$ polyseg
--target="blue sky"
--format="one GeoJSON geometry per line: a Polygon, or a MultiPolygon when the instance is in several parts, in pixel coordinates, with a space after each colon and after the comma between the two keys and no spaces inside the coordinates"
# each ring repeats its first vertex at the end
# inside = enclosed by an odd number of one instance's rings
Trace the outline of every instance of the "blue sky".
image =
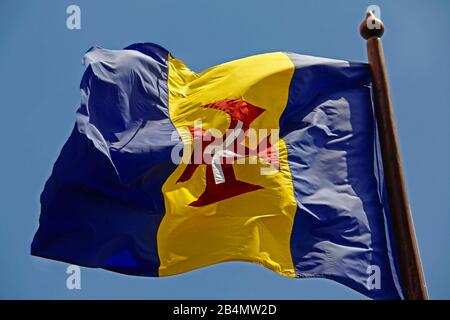
{"type": "Polygon", "coordinates": [[[0,134],[2,142],[0,162],[0,298],[61,298],[204,299],[208,298],[287,299],[366,299],[359,294],[333,281],[319,279],[295,280],[284,278],[259,266],[245,263],[225,263],[177,276],[159,279],[132,277],[95,269],[82,268],[82,289],[69,291],[65,285],[67,264],[29,256],[29,246],[38,223],[40,193],[63,144],[69,135],[75,120],[74,114],[80,99],[79,84],[84,69],[80,62],[84,52],[94,45],[118,50],[134,42],[154,42],[163,45],[194,70],[199,71],[219,63],[253,54],[272,51],[287,51],[354,61],[367,61],[365,43],[357,30],[368,4],[378,4],[387,29],[383,38],[410,201],[430,295],[434,299],[450,298],[450,205],[449,196],[450,44],[450,1],[416,1],[268,1],[211,1],[206,0],[176,1],[23,1],[1,0],[0,5],[0,102],[1,119],[0,134]],[[81,9],[82,29],[70,31],[66,27],[66,6],[77,3],[81,9]]]}

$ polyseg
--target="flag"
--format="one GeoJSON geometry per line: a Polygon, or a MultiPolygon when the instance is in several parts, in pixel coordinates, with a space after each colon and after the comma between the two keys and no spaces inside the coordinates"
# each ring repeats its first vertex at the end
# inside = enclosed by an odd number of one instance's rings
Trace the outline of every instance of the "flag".
{"type": "Polygon", "coordinates": [[[81,81],[81,101],[73,131],[62,149],[41,195],[41,212],[38,229],[30,246],[33,255],[88,267],[102,268],[126,274],[146,276],[169,276],[227,261],[244,261],[256,263],[286,277],[299,278],[319,277],[332,279],[374,299],[403,299],[383,174],[383,169],[371,94],[370,70],[366,64],[281,52],[261,54],[225,63],[196,74],[161,46],[140,42],[120,51],[93,47],[83,57],[86,70],[81,81]]]}

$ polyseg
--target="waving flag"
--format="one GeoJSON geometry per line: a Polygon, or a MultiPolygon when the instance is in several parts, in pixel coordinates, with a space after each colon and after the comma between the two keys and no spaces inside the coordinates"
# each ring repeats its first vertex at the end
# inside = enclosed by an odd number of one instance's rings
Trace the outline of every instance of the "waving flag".
{"type": "Polygon", "coordinates": [[[372,107],[370,71],[367,64],[328,59],[280,52],[257,55],[219,65],[197,74],[163,48],[149,43],[132,45],[123,50],[92,49],[83,57],[87,68],[81,82],[81,104],[76,115],[76,124],[57,161],[41,196],[40,225],[31,247],[31,253],[37,256],[134,275],[153,276],[168,276],[226,261],[245,261],[257,263],[287,277],[321,277],[335,280],[373,298],[398,299],[403,297],[397,269],[376,126],[372,107]]]}

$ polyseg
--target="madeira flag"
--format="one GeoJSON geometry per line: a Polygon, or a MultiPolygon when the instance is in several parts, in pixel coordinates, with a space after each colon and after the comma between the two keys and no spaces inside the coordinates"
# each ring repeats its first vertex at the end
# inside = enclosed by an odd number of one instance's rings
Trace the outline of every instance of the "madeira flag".
{"type": "Polygon", "coordinates": [[[76,124],[57,161],[41,196],[40,224],[31,246],[32,255],[133,275],[148,276],[168,276],[227,261],[244,261],[257,263],[286,277],[297,278],[319,277],[332,279],[375,299],[399,299],[403,297],[393,240],[377,131],[372,102],[370,69],[366,64],[279,52],[257,55],[222,64],[197,74],[163,48],[154,44],[133,44],[123,50],[90,49],[84,57],[86,70],[81,81],[81,103],[76,115],[76,124]]]}

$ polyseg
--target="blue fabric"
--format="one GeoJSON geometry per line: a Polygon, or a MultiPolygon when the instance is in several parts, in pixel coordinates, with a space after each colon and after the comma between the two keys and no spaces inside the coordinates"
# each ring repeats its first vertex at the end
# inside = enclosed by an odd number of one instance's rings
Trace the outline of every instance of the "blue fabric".
{"type": "Polygon", "coordinates": [[[368,65],[306,56],[288,53],[296,68],[290,86],[288,103],[280,121],[280,135],[285,141],[288,151],[288,160],[293,179],[297,208],[291,239],[291,250],[297,277],[323,277],[333,279],[375,299],[400,299],[402,296],[389,221],[389,210],[384,188],[383,173],[371,97],[371,79],[368,65]],[[374,273],[368,266],[377,266],[380,270],[380,288],[367,288],[368,277],[374,273]]]}
{"type": "Polygon", "coordinates": [[[167,63],[168,51],[152,44],[136,44],[124,50],[117,51],[98,48],[93,48],[86,53],[84,60],[87,68],[81,82],[81,105],[78,111],[75,128],[62,150],[41,196],[41,209],[40,226],[32,243],[31,254],[91,267],[99,267],[129,274],[157,276],[159,264],[157,249],[156,234],[164,212],[164,204],[161,187],[175,167],[170,158],[172,148],[179,140],[170,138],[175,129],[170,120],[168,110],[167,63]]]}

